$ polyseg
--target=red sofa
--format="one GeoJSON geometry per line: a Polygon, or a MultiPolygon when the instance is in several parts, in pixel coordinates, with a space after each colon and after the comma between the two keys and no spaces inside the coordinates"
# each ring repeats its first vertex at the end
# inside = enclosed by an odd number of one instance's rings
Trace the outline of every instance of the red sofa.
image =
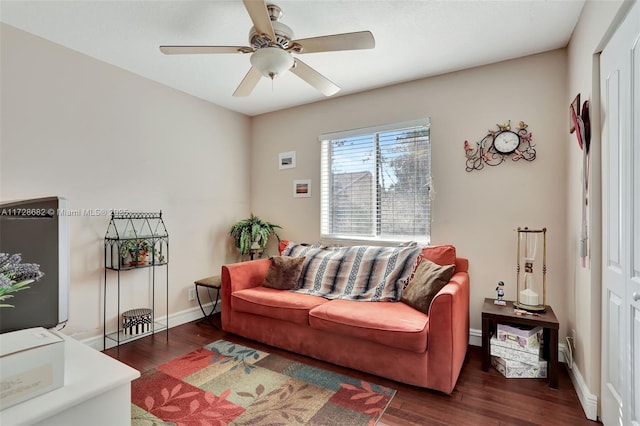
{"type": "Polygon", "coordinates": [[[222,266],[222,327],[226,331],[270,345],[347,367],[409,384],[436,390],[449,394],[453,391],[466,354],[469,337],[469,288],[468,259],[456,258],[455,274],[434,298],[427,315],[401,302],[363,302],[347,300],[328,300],[321,297],[263,287],[263,282],[270,265],[269,258],[222,266]]]}

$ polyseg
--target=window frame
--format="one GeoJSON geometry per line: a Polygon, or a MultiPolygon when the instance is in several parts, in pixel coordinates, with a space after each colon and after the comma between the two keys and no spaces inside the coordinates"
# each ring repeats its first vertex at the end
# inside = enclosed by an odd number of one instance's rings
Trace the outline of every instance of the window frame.
{"type": "MultiPolygon", "coordinates": [[[[431,122],[430,117],[412,120],[385,124],[356,129],[320,134],[319,139],[321,146],[321,158],[320,201],[321,208],[320,215],[321,219],[320,230],[321,240],[328,243],[374,244],[384,245],[385,244],[407,242],[406,238],[399,236],[384,237],[376,236],[369,237],[357,235],[347,235],[331,234],[328,229],[330,220],[331,196],[331,189],[325,186],[332,184],[326,180],[331,177],[331,141],[341,139],[370,135],[374,136],[379,133],[398,131],[415,127],[425,127],[429,133],[428,147],[429,151],[427,158],[428,164],[428,179],[429,207],[427,228],[427,235],[421,236],[414,235],[411,239],[422,244],[429,244],[431,239],[431,218],[433,210],[432,203],[432,196],[433,190],[431,166],[431,122]]],[[[375,184],[371,188],[375,193],[375,184]]]]}

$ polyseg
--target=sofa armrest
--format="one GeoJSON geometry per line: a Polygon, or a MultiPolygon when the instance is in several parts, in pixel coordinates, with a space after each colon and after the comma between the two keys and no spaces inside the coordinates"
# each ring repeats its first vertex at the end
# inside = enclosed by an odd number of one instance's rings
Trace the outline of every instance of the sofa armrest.
{"type": "Polygon", "coordinates": [[[466,355],[469,338],[469,274],[461,271],[455,273],[448,284],[435,296],[430,307],[429,315],[428,353],[429,387],[440,389],[447,389],[449,393],[453,390],[466,355]]]}
{"type": "Polygon", "coordinates": [[[222,305],[221,310],[222,324],[222,328],[226,330],[226,324],[229,324],[231,313],[231,294],[239,290],[261,286],[271,263],[269,259],[260,259],[256,260],[225,265],[222,266],[221,277],[221,293],[222,305]]]}

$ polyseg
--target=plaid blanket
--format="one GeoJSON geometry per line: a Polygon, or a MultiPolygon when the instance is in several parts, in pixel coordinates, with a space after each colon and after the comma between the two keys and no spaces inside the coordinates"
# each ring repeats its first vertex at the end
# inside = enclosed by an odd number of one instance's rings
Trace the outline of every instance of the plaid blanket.
{"type": "Polygon", "coordinates": [[[402,291],[411,275],[422,250],[421,246],[386,247],[360,246],[330,248],[318,245],[305,245],[289,243],[282,252],[282,256],[305,257],[299,283],[299,289],[292,291],[319,296],[329,299],[342,299],[366,301],[399,301],[402,291]]]}

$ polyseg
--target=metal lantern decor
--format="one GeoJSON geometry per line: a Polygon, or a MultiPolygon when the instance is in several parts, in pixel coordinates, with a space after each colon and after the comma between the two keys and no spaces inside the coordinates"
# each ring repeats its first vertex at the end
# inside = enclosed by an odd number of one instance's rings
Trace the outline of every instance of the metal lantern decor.
{"type": "Polygon", "coordinates": [[[517,301],[514,305],[518,308],[534,312],[544,312],[546,305],[546,227],[535,231],[526,227],[522,228],[517,228],[517,301]]]}

